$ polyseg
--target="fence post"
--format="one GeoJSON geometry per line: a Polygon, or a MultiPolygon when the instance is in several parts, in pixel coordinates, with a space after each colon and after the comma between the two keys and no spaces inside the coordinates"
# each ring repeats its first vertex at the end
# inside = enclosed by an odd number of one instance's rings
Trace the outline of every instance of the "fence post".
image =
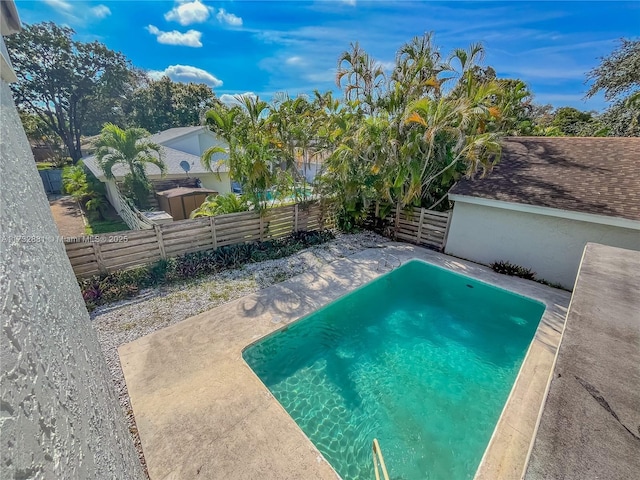
{"type": "Polygon", "coordinates": [[[214,250],[217,249],[217,238],[215,220],[215,216],[210,216],[212,217],[209,217],[211,231],[212,235],[213,247],[214,250]]]}
{"type": "Polygon", "coordinates": [[[421,243],[421,237],[422,233],[423,225],[425,210],[424,208],[421,208],[420,214],[419,223],[417,234],[417,243],[421,243]]]}
{"type": "Polygon", "coordinates": [[[294,209],[294,232],[297,232],[298,230],[298,204],[295,204],[294,209]]]}
{"type": "Polygon", "coordinates": [[[263,216],[263,212],[259,212],[259,218],[260,238],[260,242],[263,242],[264,240],[264,229],[263,216]]]}
{"type": "Polygon", "coordinates": [[[153,229],[154,228],[158,245],[158,246],[162,260],[167,258],[165,249],[163,241],[163,237],[162,232],[160,225],[154,225],[153,229]]]}
{"type": "Polygon", "coordinates": [[[448,216],[447,217],[447,222],[444,233],[441,246],[441,251],[444,252],[444,251],[448,237],[450,225],[451,223],[452,212],[451,210],[447,212],[446,212],[448,216]]]}
{"type": "Polygon", "coordinates": [[[103,258],[99,241],[93,241],[92,244],[95,256],[99,271],[102,275],[108,273],[104,262],[104,258],[103,258]]]}
{"type": "Polygon", "coordinates": [[[394,237],[397,236],[398,231],[399,229],[400,213],[401,209],[400,206],[400,202],[398,202],[396,206],[395,225],[394,237]]]}

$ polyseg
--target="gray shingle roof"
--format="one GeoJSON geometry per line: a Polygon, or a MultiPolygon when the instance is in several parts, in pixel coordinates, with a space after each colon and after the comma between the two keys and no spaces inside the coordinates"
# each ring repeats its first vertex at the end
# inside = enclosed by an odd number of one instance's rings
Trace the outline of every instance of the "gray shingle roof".
{"type": "Polygon", "coordinates": [[[192,126],[188,127],[180,127],[168,129],[161,132],[155,134],[150,137],[150,141],[156,143],[161,144],[192,133],[202,131],[206,131],[206,127],[202,126],[192,126]]]}
{"type": "MultiPolygon", "coordinates": [[[[199,175],[212,173],[203,167],[199,157],[191,154],[167,147],[161,146],[162,157],[167,167],[167,174],[171,175],[178,174],[186,174],[180,165],[181,161],[187,161],[191,166],[190,175],[199,175]]],[[[97,177],[103,177],[102,169],[98,165],[97,160],[95,156],[90,156],[83,159],[84,164],[97,177]]],[[[154,165],[146,165],[146,172],[150,179],[157,179],[161,177],[159,168],[154,165]]],[[[119,179],[128,173],[130,169],[120,164],[116,164],[111,172],[119,179]]],[[[220,172],[229,172],[228,166],[224,165],[220,168],[220,172]]]]}
{"type": "Polygon", "coordinates": [[[573,137],[509,137],[504,139],[501,161],[487,177],[461,180],[452,190],[453,194],[594,214],[640,220],[640,138],[625,138],[603,137],[595,138],[573,137]]]}

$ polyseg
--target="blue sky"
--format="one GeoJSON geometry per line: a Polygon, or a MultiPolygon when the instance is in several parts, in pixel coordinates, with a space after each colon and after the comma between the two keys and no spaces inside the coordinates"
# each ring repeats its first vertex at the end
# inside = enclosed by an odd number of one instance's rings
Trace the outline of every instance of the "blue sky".
{"type": "Polygon", "coordinates": [[[484,65],[495,67],[499,77],[524,79],[534,93],[536,103],[573,106],[585,110],[600,110],[607,106],[601,97],[585,101],[585,73],[599,64],[599,58],[613,51],[620,37],[635,38],[640,34],[640,2],[593,1],[481,2],[447,2],[332,0],[307,2],[301,1],[219,1],[197,0],[161,1],[106,1],[42,0],[37,2],[17,0],[17,5],[22,22],[52,21],[72,27],[81,41],[99,40],[112,49],[123,52],[136,66],[150,71],[156,76],[165,73],[177,81],[202,81],[212,86],[218,96],[252,92],[268,99],[276,92],[285,91],[292,95],[337,89],[334,83],[337,57],[355,41],[359,41],[366,51],[386,66],[391,65],[398,48],[414,36],[433,30],[436,44],[445,52],[481,41],[487,50],[484,65]]]}

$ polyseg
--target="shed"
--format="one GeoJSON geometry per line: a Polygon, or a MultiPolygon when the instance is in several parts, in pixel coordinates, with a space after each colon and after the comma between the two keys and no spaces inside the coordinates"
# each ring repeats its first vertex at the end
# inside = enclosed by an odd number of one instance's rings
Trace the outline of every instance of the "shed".
{"type": "Polygon", "coordinates": [[[640,250],[640,138],[532,137],[509,137],[502,140],[502,159],[487,177],[461,180],[450,192],[449,197],[455,203],[445,252],[457,256],[485,264],[503,260],[532,269],[538,277],[571,288],[574,282],[586,242],[593,242],[626,249],[640,250]]]}
{"type": "Polygon", "coordinates": [[[200,207],[207,197],[211,195],[218,195],[217,191],[201,188],[195,188],[179,187],[156,193],[160,209],[170,214],[174,220],[179,220],[188,219],[192,211],[200,207]]]}

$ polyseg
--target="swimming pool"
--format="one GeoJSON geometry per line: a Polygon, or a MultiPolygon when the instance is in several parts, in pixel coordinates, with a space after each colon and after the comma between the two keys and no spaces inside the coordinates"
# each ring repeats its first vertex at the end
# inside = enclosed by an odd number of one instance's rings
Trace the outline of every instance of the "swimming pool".
{"type": "Polygon", "coordinates": [[[246,361],[343,479],[373,478],[371,443],[374,437],[379,439],[391,478],[416,479],[468,479],[474,475],[544,311],[543,304],[422,261],[413,260],[246,349],[243,354],[246,361]]]}

